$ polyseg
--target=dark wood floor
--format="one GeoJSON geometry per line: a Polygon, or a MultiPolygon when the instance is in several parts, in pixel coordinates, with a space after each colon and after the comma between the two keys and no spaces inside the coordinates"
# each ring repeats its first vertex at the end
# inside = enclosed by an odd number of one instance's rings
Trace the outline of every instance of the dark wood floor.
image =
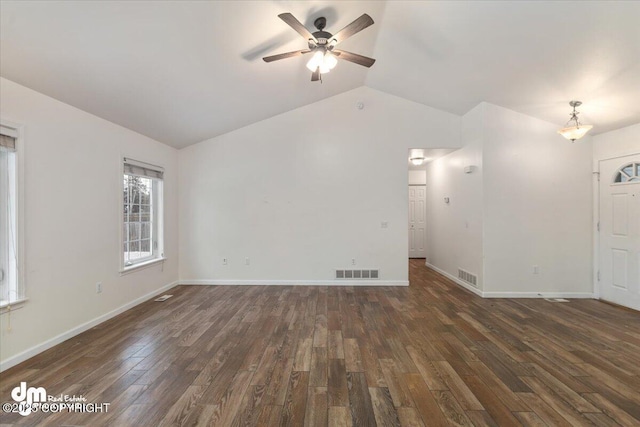
{"type": "Polygon", "coordinates": [[[26,425],[156,426],[161,425],[328,425],[335,426],[440,425],[625,426],[640,425],[640,314],[592,300],[574,300],[567,303],[553,303],[542,300],[480,299],[423,266],[423,260],[410,261],[410,288],[310,287],[249,287],[177,286],[168,302],[146,302],[1,374],[0,402],[11,401],[10,390],[21,381],[46,388],[49,395],[83,395],[91,402],[110,402],[108,414],[2,414],[2,423],[26,425]]]}

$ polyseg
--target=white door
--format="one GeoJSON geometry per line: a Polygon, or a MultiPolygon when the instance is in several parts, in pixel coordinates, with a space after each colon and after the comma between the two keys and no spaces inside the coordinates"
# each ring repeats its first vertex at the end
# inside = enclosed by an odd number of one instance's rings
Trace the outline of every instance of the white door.
{"type": "Polygon", "coordinates": [[[422,185],[411,185],[409,188],[409,258],[426,258],[426,250],[425,246],[426,242],[425,228],[426,204],[426,186],[422,185]]]}
{"type": "Polygon", "coordinates": [[[614,303],[635,309],[640,311],[640,154],[602,161],[600,163],[600,278],[601,298],[614,303]]]}

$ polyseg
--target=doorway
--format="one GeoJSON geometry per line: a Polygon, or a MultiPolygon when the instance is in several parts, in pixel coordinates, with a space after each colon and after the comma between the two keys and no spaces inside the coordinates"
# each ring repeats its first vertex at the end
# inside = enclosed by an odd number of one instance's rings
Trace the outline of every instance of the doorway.
{"type": "Polygon", "coordinates": [[[408,222],[407,226],[408,234],[408,258],[413,259],[425,259],[428,257],[429,247],[428,233],[427,226],[429,219],[427,210],[429,197],[429,184],[427,181],[427,167],[429,163],[456,150],[449,148],[410,148],[408,151],[407,163],[408,167],[408,222]]]}
{"type": "Polygon", "coordinates": [[[409,258],[426,258],[426,185],[409,185],[409,192],[409,258]]]}
{"type": "Polygon", "coordinates": [[[600,215],[599,272],[601,299],[640,311],[640,154],[600,161],[599,209],[600,215]]]}

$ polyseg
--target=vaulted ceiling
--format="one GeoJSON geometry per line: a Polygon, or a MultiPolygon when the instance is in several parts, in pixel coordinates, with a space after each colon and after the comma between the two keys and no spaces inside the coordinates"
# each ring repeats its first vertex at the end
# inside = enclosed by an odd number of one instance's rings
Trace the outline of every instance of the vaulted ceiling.
{"type": "Polygon", "coordinates": [[[460,115],[483,100],[561,125],[568,119],[570,99],[583,100],[581,120],[594,125],[594,134],[640,122],[640,24],[640,2],[602,2],[308,1],[199,2],[185,1],[126,2],[2,1],[0,5],[0,75],[6,78],[165,143],[180,148],[363,85],[460,115]],[[266,64],[262,56],[305,48],[304,40],[276,16],[290,11],[310,29],[318,16],[327,17],[327,30],[334,33],[365,12],[377,23],[341,44],[343,49],[378,59],[371,70],[343,61],[319,83],[311,83],[304,56],[266,64]]]}

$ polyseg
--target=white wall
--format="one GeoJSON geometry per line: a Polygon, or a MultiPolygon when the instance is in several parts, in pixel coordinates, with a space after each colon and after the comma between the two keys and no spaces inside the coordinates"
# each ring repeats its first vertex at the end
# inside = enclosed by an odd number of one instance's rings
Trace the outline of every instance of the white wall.
{"type": "Polygon", "coordinates": [[[177,198],[178,168],[177,153],[174,149],[7,80],[0,78],[0,118],[24,125],[25,167],[25,255],[27,304],[11,313],[11,331],[8,330],[9,314],[0,315],[0,360],[5,368],[35,351],[56,342],[56,338],[87,323],[178,280],[178,219],[177,198]],[[122,276],[119,274],[120,242],[121,161],[123,155],[165,166],[165,249],[167,262],[122,276]],[[103,292],[96,295],[95,284],[100,280],[103,284],[103,292]]]}
{"type": "Polygon", "coordinates": [[[426,183],[426,170],[409,170],[408,173],[408,181],[409,185],[425,185],[426,183]]]}
{"type": "Polygon", "coordinates": [[[484,104],[480,104],[462,118],[461,140],[463,148],[427,164],[427,264],[443,273],[457,278],[459,267],[479,277],[477,287],[480,291],[483,286],[483,274],[482,253],[483,237],[482,220],[483,172],[482,155],[484,104]],[[469,174],[464,173],[464,166],[474,166],[473,172],[469,174]],[[450,199],[448,205],[444,200],[445,196],[450,199]]]}
{"type": "Polygon", "coordinates": [[[407,154],[409,147],[459,147],[460,117],[363,87],[286,113],[189,147],[180,151],[180,282],[269,283],[332,281],[335,268],[350,268],[352,258],[356,258],[356,267],[380,269],[381,283],[405,284],[408,279],[407,254],[408,241],[407,224],[408,195],[407,154]],[[364,110],[355,108],[358,101],[365,102],[364,110]],[[381,229],[381,221],[388,221],[388,228],[381,229]],[[228,266],[222,266],[222,257],[228,258],[228,266]],[[251,265],[244,265],[248,256],[251,265]]]}
{"type": "Polygon", "coordinates": [[[599,160],[632,154],[640,152],[640,124],[636,124],[631,126],[605,133],[597,135],[592,138],[593,142],[593,149],[594,171],[598,171],[597,164],[599,160]]]}
{"type": "Polygon", "coordinates": [[[588,136],[573,144],[556,134],[558,125],[543,121],[487,103],[485,113],[483,199],[484,221],[484,291],[487,296],[513,295],[534,296],[539,294],[583,297],[592,295],[592,205],[591,142],[588,136]],[[539,266],[540,274],[533,274],[533,265],[539,266]]]}

